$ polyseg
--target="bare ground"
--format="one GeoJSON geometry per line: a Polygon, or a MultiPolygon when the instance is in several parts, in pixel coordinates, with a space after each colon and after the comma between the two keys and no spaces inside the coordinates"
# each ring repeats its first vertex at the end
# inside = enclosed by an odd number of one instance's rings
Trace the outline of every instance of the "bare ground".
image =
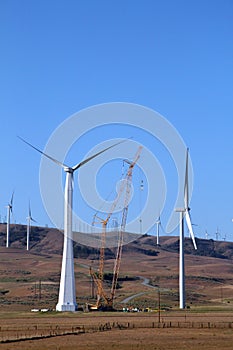
{"type": "Polygon", "coordinates": [[[232,349],[233,339],[233,334],[232,330],[208,329],[201,330],[193,329],[131,329],[129,330],[114,330],[101,333],[93,333],[65,336],[61,336],[48,339],[33,340],[0,345],[0,349],[64,349],[101,350],[115,349],[124,350],[136,349],[141,350],[153,350],[157,349],[162,350],[183,349],[192,350],[208,350],[219,349],[223,350],[232,349]]]}
{"type": "Polygon", "coordinates": [[[111,349],[128,350],[132,349],[145,350],[165,350],[178,349],[197,350],[232,349],[233,339],[233,329],[227,325],[233,326],[233,315],[231,312],[225,313],[179,313],[167,313],[162,316],[160,328],[151,328],[152,323],[158,321],[157,315],[153,314],[144,315],[142,314],[126,314],[122,313],[112,314],[69,314],[68,316],[60,315],[41,315],[40,317],[29,314],[23,316],[6,314],[0,319],[1,335],[5,339],[9,338],[19,340],[15,342],[0,344],[0,349],[58,349],[107,350],[111,349]],[[82,325],[86,328],[86,333],[82,333],[75,335],[60,335],[54,336],[44,339],[24,340],[20,341],[28,329],[35,329],[30,335],[49,334],[48,329],[70,330],[82,325]],[[103,331],[100,325],[109,324],[130,325],[130,328],[123,328],[111,327],[111,329],[103,331]],[[170,322],[175,325],[179,323],[179,327],[169,328],[163,328],[163,322],[168,324],[170,322]],[[211,329],[205,326],[210,323],[211,329]],[[205,328],[200,328],[202,324],[205,328]]]}

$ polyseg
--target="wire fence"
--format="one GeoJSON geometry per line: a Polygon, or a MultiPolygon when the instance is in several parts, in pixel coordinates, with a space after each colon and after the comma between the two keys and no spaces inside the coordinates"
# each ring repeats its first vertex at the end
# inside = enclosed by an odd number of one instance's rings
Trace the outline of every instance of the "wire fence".
{"type": "Polygon", "coordinates": [[[160,329],[165,328],[196,329],[233,329],[233,322],[176,322],[171,321],[169,322],[122,322],[124,323],[114,322],[110,323],[110,322],[105,323],[96,325],[78,325],[74,326],[66,325],[58,324],[60,325],[36,325],[13,327],[15,326],[0,326],[0,343],[4,343],[19,342],[29,340],[35,340],[54,337],[60,336],[77,335],[87,333],[101,332],[115,330],[115,329],[124,330],[136,329],[143,328],[150,329],[154,328],[160,329]]]}

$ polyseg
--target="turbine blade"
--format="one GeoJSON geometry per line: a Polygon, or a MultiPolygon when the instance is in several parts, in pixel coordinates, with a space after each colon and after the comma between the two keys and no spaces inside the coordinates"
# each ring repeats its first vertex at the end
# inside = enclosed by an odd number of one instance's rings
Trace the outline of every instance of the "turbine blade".
{"type": "Polygon", "coordinates": [[[28,218],[30,221],[37,222],[37,221],[33,219],[31,213],[30,200],[29,201],[29,213],[28,218]]]}
{"type": "Polygon", "coordinates": [[[186,160],[185,177],[184,194],[184,201],[185,209],[188,209],[189,207],[189,189],[188,185],[189,187],[188,178],[188,166],[189,154],[189,150],[187,147],[186,160]]]}
{"type": "Polygon", "coordinates": [[[91,156],[79,163],[73,167],[72,168],[74,172],[76,170],[88,162],[101,154],[114,147],[128,140],[129,139],[124,139],[126,140],[123,140],[114,144],[91,156]]]}
{"type": "Polygon", "coordinates": [[[31,214],[30,201],[29,202],[29,216],[31,219],[31,214]]]}
{"type": "Polygon", "coordinates": [[[195,250],[197,249],[195,238],[193,230],[191,221],[190,216],[188,210],[186,212],[185,219],[186,217],[186,221],[188,228],[189,231],[192,239],[195,250]]]}
{"type": "Polygon", "coordinates": [[[69,167],[63,163],[62,163],[49,155],[43,152],[39,149],[34,146],[22,138],[23,137],[18,136],[19,139],[37,151],[55,163],[60,166],[64,168],[65,168],[69,167]]]}
{"type": "Polygon", "coordinates": [[[10,203],[11,209],[12,211],[13,202],[14,196],[14,192],[13,190],[10,203]]]}

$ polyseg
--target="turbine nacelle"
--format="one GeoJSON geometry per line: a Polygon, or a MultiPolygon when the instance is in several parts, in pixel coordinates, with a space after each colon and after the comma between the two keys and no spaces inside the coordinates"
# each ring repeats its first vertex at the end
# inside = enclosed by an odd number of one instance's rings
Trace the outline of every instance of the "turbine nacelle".
{"type": "Polygon", "coordinates": [[[186,209],[184,208],[177,208],[176,207],[175,212],[184,212],[182,213],[186,212],[186,209]]]}
{"type": "Polygon", "coordinates": [[[66,173],[71,173],[72,175],[74,171],[71,167],[65,166],[63,168],[66,173]]]}
{"type": "Polygon", "coordinates": [[[31,216],[26,217],[26,220],[31,221],[37,223],[36,219],[35,221],[31,216]]]}

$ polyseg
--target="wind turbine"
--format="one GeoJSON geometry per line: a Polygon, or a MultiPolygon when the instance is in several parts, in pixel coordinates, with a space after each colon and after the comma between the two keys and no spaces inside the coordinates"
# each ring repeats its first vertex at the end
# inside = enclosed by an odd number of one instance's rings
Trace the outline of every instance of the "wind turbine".
{"type": "Polygon", "coordinates": [[[160,215],[159,215],[156,222],[155,221],[156,225],[156,234],[157,242],[157,246],[159,246],[159,235],[161,224],[161,222],[160,215]]]}
{"type": "Polygon", "coordinates": [[[189,211],[190,211],[189,202],[189,186],[188,179],[189,149],[187,149],[186,156],[185,182],[184,187],[184,208],[178,208],[177,207],[176,212],[180,212],[180,250],[179,255],[180,253],[179,268],[179,289],[180,305],[180,309],[184,309],[185,307],[185,273],[184,252],[184,218],[185,216],[186,223],[193,242],[194,248],[197,249],[195,238],[192,226],[191,219],[189,211]]]}
{"type": "Polygon", "coordinates": [[[14,195],[14,191],[13,191],[10,202],[8,204],[6,207],[7,209],[7,232],[6,245],[7,249],[9,247],[10,239],[10,218],[12,214],[13,202],[14,195]]]}
{"type": "Polygon", "coordinates": [[[73,246],[72,218],[73,200],[73,178],[74,172],[87,163],[104,152],[121,143],[125,141],[125,140],[116,143],[91,156],[72,167],[68,166],[65,164],[59,161],[35,147],[25,140],[23,138],[19,137],[22,141],[49,159],[64,169],[66,176],[64,195],[64,235],[63,252],[61,273],[58,303],[56,306],[56,311],[73,311],[77,310],[76,295],[75,284],[74,269],[73,246]]]}
{"type": "Polygon", "coordinates": [[[216,234],[216,241],[218,241],[220,233],[219,230],[218,226],[215,234],[216,234]]]}
{"type": "Polygon", "coordinates": [[[36,222],[32,217],[31,215],[30,200],[29,203],[29,211],[27,219],[28,224],[27,222],[27,248],[26,248],[28,252],[29,248],[29,243],[30,235],[31,225],[31,221],[36,222]]]}

